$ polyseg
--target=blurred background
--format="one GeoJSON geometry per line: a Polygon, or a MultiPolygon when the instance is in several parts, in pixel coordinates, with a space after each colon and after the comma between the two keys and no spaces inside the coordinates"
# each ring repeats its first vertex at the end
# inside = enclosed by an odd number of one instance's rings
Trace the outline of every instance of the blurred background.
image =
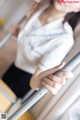
{"type": "MultiPolygon", "coordinates": [[[[10,25],[14,23],[18,23],[21,19],[23,22],[24,17],[27,16],[28,11],[31,5],[33,0],[0,0],[0,43],[3,39],[8,33],[7,31],[10,25]]],[[[56,102],[57,99],[57,103],[60,99],[62,94],[62,99],[61,99],[64,104],[64,107],[68,102],[66,98],[65,102],[66,103],[64,103],[64,99],[63,97],[67,95],[67,92],[71,85],[75,81],[79,81],[75,84],[79,87],[80,79],[80,64],[79,67],[78,65],[74,71],[77,77],[71,80],[70,79],[70,83],[68,82],[66,86],[66,88],[65,86],[57,97],[56,95],[56,97],[49,94],[48,94],[41,99],[36,105],[31,108],[31,113],[33,113],[36,118],[36,120],[51,120],[56,117],[54,116],[57,114],[53,114],[53,110],[60,108],[59,104],[58,106],[56,102]],[[55,108],[55,106],[56,104],[57,108],[55,108]],[[47,113],[51,112],[50,113],[50,114],[47,113]]],[[[14,60],[16,55],[17,49],[17,38],[13,36],[12,35],[6,43],[0,47],[0,78],[7,70],[14,60]]],[[[75,41],[75,45],[71,52],[68,55],[65,60],[67,62],[77,53],[80,51],[80,23],[76,28],[74,32],[75,41]]],[[[12,105],[12,104],[8,102],[8,110],[12,105]]],[[[1,85],[3,84],[3,88],[5,84],[1,83],[0,84],[1,85]]],[[[28,120],[26,119],[21,119],[24,120],[28,120]]],[[[59,119],[55,119],[53,120],[57,120],[59,119]]],[[[33,117],[32,119],[29,120],[33,120],[33,117]]],[[[60,120],[64,120],[64,117],[63,119],[60,120]]],[[[69,95],[71,96],[70,93],[69,95]]],[[[80,101],[80,96],[79,99],[80,101]]],[[[73,91],[75,91],[74,89],[73,91]]],[[[61,112],[60,110],[59,112],[61,112]]],[[[73,85],[74,87],[74,84],[73,85]]],[[[12,93],[11,94],[12,96],[12,93]]]]}
{"type": "MultiPolygon", "coordinates": [[[[2,39],[7,34],[7,30],[11,24],[16,23],[17,23],[22,19],[23,19],[25,15],[27,15],[28,10],[32,3],[32,0],[17,0],[17,3],[16,0],[12,1],[14,0],[0,0],[0,42],[2,39]],[[2,29],[3,27],[4,29],[4,30],[2,29]]],[[[5,45],[4,43],[4,46],[0,48],[0,77],[2,76],[4,72],[5,72],[13,61],[14,61],[16,53],[17,46],[16,45],[16,41],[15,39],[17,38],[11,37],[5,45]]]]}

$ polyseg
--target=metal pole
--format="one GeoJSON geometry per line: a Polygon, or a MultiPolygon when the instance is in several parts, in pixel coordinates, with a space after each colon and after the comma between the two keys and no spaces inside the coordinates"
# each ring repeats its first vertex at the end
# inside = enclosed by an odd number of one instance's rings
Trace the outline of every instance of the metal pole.
{"type": "MultiPolygon", "coordinates": [[[[8,33],[0,42],[0,48],[7,42],[12,35],[12,33],[8,33]]],[[[22,27],[21,22],[27,17],[25,16],[24,15],[23,19],[22,19],[17,23],[21,26],[19,27],[22,27]]]]}
{"type": "MultiPolygon", "coordinates": [[[[48,90],[46,88],[42,87],[39,91],[32,95],[21,108],[10,117],[9,116],[8,120],[16,120],[24,113],[30,108],[39,100],[47,93],[48,93],[48,90]]],[[[67,63],[64,68],[62,68],[58,73],[57,71],[56,75],[61,71],[70,71],[77,66],[80,62],[80,52],[71,60],[69,60],[71,61],[67,63]]]]}
{"type": "Polygon", "coordinates": [[[26,100],[30,98],[31,95],[35,93],[35,92],[36,91],[31,89],[21,100],[22,105],[26,100]]]}
{"type": "Polygon", "coordinates": [[[5,44],[12,35],[13,34],[9,33],[1,40],[0,44],[0,48],[5,44]]]}

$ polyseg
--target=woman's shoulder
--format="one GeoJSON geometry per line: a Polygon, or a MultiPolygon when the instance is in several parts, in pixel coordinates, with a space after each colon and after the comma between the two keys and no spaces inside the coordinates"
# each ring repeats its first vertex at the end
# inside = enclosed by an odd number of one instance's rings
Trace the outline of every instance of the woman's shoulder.
{"type": "Polygon", "coordinates": [[[63,28],[64,32],[63,35],[65,39],[65,41],[66,41],[70,43],[70,41],[73,45],[74,43],[74,34],[73,30],[71,26],[68,22],[66,22],[63,24],[63,28]]]}
{"type": "Polygon", "coordinates": [[[72,35],[73,37],[73,30],[71,26],[68,22],[65,22],[63,25],[64,33],[66,33],[68,35],[72,35]]]}

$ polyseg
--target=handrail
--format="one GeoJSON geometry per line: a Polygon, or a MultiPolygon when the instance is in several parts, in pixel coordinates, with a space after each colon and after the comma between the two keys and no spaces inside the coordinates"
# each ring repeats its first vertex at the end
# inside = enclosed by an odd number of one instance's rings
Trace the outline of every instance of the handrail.
{"type": "MultiPolygon", "coordinates": [[[[12,35],[12,33],[7,33],[7,34],[0,42],[0,48],[7,42],[12,35]]],[[[22,29],[22,24],[21,24],[24,19],[25,21],[26,16],[24,16],[18,23],[22,29]]]]}
{"type": "MultiPolygon", "coordinates": [[[[42,87],[39,91],[33,94],[26,102],[20,109],[8,118],[8,120],[16,120],[24,113],[29,109],[39,100],[47,93],[48,93],[48,90],[46,88],[42,87]]],[[[63,68],[56,73],[57,76],[59,72],[62,71],[70,71],[74,69],[79,63],[80,65],[80,51],[78,54],[65,65],[64,68],[63,68]]]]}
{"type": "Polygon", "coordinates": [[[0,41],[0,48],[7,42],[12,35],[13,34],[9,33],[0,41]]]}

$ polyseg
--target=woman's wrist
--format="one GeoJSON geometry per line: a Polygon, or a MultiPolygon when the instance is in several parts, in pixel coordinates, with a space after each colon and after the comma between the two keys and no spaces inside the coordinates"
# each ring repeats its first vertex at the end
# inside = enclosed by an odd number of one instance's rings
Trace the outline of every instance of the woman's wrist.
{"type": "Polygon", "coordinates": [[[40,89],[42,85],[41,82],[33,78],[30,80],[30,87],[35,90],[39,90],[40,89]]]}

